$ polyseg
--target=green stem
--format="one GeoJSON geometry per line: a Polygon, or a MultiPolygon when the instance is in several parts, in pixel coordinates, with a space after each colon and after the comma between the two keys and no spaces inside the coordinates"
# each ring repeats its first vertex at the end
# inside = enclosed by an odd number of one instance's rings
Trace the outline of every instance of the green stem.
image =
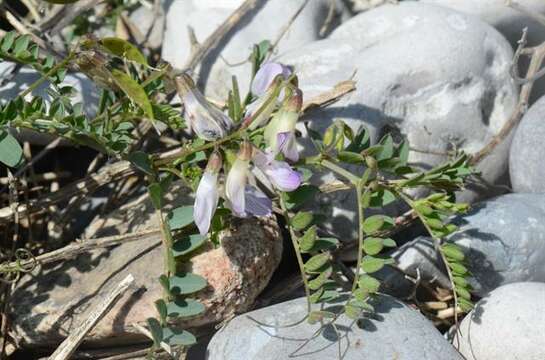
{"type": "Polygon", "coordinates": [[[67,66],[70,61],[74,58],[75,54],[75,53],[71,52],[63,61],[57,64],[48,71],[37,80],[33,83],[18,96],[22,97],[26,97],[25,96],[33,91],[40,85],[47,80],[50,76],[54,75],[57,71],[66,66],[67,66]]]}
{"type": "Polygon", "coordinates": [[[307,276],[304,269],[304,264],[295,232],[289,223],[290,218],[288,212],[285,202],[280,193],[276,195],[278,195],[280,205],[283,212],[283,215],[286,220],[294,250],[295,251],[301,276],[303,281],[305,293],[307,301],[307,310],[309,314],[312,309],[310,299],[310,288],[308,282],[307,276]]]}
{"type": "Polygon", "coordinates": [[[353,185],[358,186],[360,180],[361,179],[347,170],[329,160],[323,159],[322,159],[320,163],[321,165],[330,170],[344,177],[352,183],[353,185]]]}
{"type": "Polygon", "coordinates": [[[363,186],[364,184],[361,180],[356,187],[357,202],[358,210],[358,253],[355,274],[353,281],[351,293],[354,293],[358,285],[359,278],[361,265],[363,257],[363,252],[364,234],[363,227],[364,217],[363,194],[363,186]]]}

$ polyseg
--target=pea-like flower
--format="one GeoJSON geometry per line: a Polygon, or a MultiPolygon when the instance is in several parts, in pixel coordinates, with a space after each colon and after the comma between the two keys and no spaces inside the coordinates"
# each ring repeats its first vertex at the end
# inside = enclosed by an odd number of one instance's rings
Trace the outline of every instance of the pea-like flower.
{"type": "Polygon", "coordinates": [[[260,97],[264,95],[270,87],[274,80],[280,75],[284,79],[288,79],[292,73],[290,69],[286,66],[279,63],[269,62],[262,65],[256,74],[253,80],[251,88],[252,93],[257,96],[260,97]]]}
{"type": "Polygon", "coordinates": [[[230,203],[231,209],[236,216],[243,217],[250,215],[262,216],[270,214],[272,209],[272,201],[257,188],[247,183],[250,174],[249,165],[252,156],[253,148],[250,142],[244,141],[241,146],[236,158],[227,176],[225,189],[226,197],[230,203]]]}
{"type": "Polygon", "coordinates": [[[253,163],[264,173],[276,189],[283,191],[288,191],[288,192],[296,190],[302,182],[302,174],[292,169],[288,163],[274,159],[274,154],[270,153],[265,153],[258,149],[254,149],[253,163]]]}
{"type": "Polygon", "coordinates": [[[176,76],[175,81],[178,93],[184,103],[186,115],[187,116],[190,129],[196,133],[198,137],[208,141],[213,141],[225,137],[234,126],[233,121],[221,111],[208,102],[204,96],[196,87],[192,79],[186,74],[176,76]]]}
{"type": "Polygon", "coordinates": [[[218,152],[214,151],[209,158],[207,166],[197,188],[194,206],[194,220],[201,234],[204,235],[208,232],[212,218],[217,207],[219,199],[218,182],[218,176],[222,166],[222,160],[221,156],[218,152]]]}
{"type": "Polygon", "coordinates": [[[286,158],[293,161],[298,161],[299,157],[295,135],[295,128],[302,106],[302,93],[298,88],[289,100],[288,99],[281,109],[276,113],[265,129],[264,136],[269,146],[272,150],[274,154],[283,153],[286,158]]]}

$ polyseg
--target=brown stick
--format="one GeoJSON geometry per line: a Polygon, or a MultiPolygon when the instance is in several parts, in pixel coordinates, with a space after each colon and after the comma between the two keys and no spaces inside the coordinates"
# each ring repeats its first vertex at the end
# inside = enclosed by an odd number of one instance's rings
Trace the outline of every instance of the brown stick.
{"type": "Polygon", "coordinates": [[[88,318],[72,333],[67,337],[50,357],[49,360],[64,360],[69,359],[72,354],[83,340],[86,335],[96,324],[111,307],[116,301],[130,286],[134,282],[134,278],[130,273],[113,289],[105,296],[105,298],[94,306],[88,318]]]}

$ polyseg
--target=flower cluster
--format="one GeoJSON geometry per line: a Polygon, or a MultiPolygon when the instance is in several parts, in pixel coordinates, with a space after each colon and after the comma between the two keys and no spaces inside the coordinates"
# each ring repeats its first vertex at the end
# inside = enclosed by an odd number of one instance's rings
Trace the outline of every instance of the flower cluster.
{"type": "Polygon", "coordinates": [[[194,220],[201,234],[207,234],[220,197],[224,197],[226,206],[230,208],[233,214],[240,217],[269,215],[272,210],[272,201],[257,187],[254,172],[259,171],[266,176],[274,188],[280,191],[292,191],[298,188],[302,181],[302,175],[296,171],[285,161],[277,159],[282,156],[287,160],[295,162],[299,159],[295,137],[295,127],[302,105],[302,92],[290,82],[293,78],[290,69],[279,63],[266,63],[258,71],[253,81],[251,91],[258,99],[247,107],[244,121],[237,127],[232,120],[219,109],[209,103],[188,75],[183,74],[175,78],[178,91],[184,103],[186,115],[190,128],[198,137],[207,141],[216,141],[222,139],[236,131],[240,131],[240,138],[246,139],[250,132],[264,127],[263,134],[267,147],[263,150],[248,140],[241,140],[236,158],[226,173],[224,191],[220,191],[220,174],[223,167],[221,151],[216,147],[209,158],[207,166],[197,188],[194,209],[194,220]]]}

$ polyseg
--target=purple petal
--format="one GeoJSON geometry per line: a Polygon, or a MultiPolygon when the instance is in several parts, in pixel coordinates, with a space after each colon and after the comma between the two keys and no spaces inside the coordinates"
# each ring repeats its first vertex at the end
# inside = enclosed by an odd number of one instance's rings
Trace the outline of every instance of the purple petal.
{"type": "Polygon", "coordinates": [[[265,93],[276,77],[276,76],[281,75],[286,79],[291,75],[291,70],[287,67],[281,64],[277,63],[270,62],[262,65],[256,74],[253,80],[251,90],[254,95],[261,96],[265,93]]]}
{"type": "Polygon", "coordinates": [[[268,198],[265,194],[255,187],[250,185],[246,185],[245,192],[246,212],[255,216],[266,216],[271,214],[272,210],[272,200],[268,198]]]}
{"type": "Polygon", "coordinates": [[[211,105],[197,89],[188,92],[183,98],[186,115],[188,119],[190,129],[199,137],[205,140],[212,141],[226,136],[233,126],[232,120],[220,110],[211,105]]]}
{"type": "Polygon", "coordinates": [[[231,208],[236,215],[245,215],[245,186],[247,182],[248,162],[249,161],[237,159],[229,172],[225,183],[226,196],[231,205],[231,208]]]}
{"type": "Polygon", "coordinates": [[[217,206],[219,198],[217,183],[217,173],[205,172],[202,177],[197,188],[194,206],[194,221],[198,228],[201,235],[207,234],[209,229],[211,220],[217,206]]]}
{"type": "Polygon", "coordinates": [[[267,172],[269,178],[275,187],[282,191],[293,191],[298,188],[302,181],[302,174],[292,169],[287,163],[279,161],[274,161],[267,172]]]}
{"type": "Polygon", "coordinates": [[[295,136],[293,132],[283,132],[277,134],[277,151],[283,153],[286,158],[294,162],[299,161],[299,154],[297,149],[297,145],[295,140],[295,136]]]}

